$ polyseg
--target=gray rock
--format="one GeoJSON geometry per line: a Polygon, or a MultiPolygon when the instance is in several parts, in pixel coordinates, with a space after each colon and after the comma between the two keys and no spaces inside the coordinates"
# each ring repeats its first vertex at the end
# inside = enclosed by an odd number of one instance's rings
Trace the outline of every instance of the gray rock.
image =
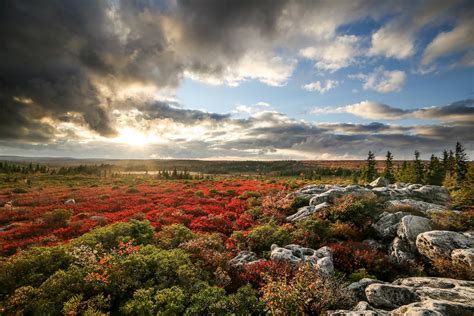
{"type": "Polygon", "coordinates": [[[454,249],[451,253],[451,257],[452,261],[458,265],[460,265],[466,267],[466,269],[470,269],[472,270],[474,275],[474,248],[469,248],[467,249],[454,249]]]}
{"type": "Polygon", "coordinates": [[[466,249],[474,247],[474,239],[460,233],[449,231],[440,231],[436,230],[422,233],[417,236],[416,245],[419,253],[432,260],[440,258],[451,259],[451,252],[455,249],[466,249]]]}
{"type": "Polygon", "coordinates": [[[415,256],[406,240],[396,237],[392,242],[390,246],[389,255],[390,261],[396,264],[403,265],[407,265],[413,263],[415,259],[415,256]]]}
{"type": "Polygon", "coordinates": [[[391,200],[387,202],[386,202],[385,206],[388,208],[406,207],[410,207],[418,211],[428,215],[428,214],[433,213],[447,211],[447,208],[443,206],[437,204],[411,199],[403,199],[401,200],[391,200]]]}
{"type": "Polygon", "coordinates": [[[325,202],[331,202],[335,199],[334,198],[343,196],[346,192],[347,191],[343,188],[337,187],[338,188],[333,188],[323,193],[318,194],[312,197],[310,201],[310,206],[315,206],[325,202]]]}
{"type": "Polygon", "coordinates": [[[396,235],[400,220],[408,213],[401,212],[393,213],[385,212],[381,214],[381,215],[378,221],[372,225],[375,230],[380,237],[385,238],[392,238],[396,236],[396,235]]]}
{"type": "Polygon", "coordinates": [[[368,315],[373,316],[385,315],[389,314],[386,311],[378,309],[375,308],[365,301],[361,301],[351,310],[345,310],[329,311],[328,310],[327,315],[339,316],[366,316],[364,315],[370,316],[368,315]]]}
{"type": "Polygon", "coordinates": [[[237,256],[230,260],[229,263],[232,266],[238,267],[242,266],[246,264],[251,264],[259,261],[256,254],[254,252],[248,251],[242,251],[237,254],[237,256]]]}
{"type": "Polygon", "coordinates": [[[314,206],[306,206],[299,208],[297,212],[296,213],[292,215],[287,217],[286,220],[292,222],[297,222],[305,219],[318,212],[331,206],[329,203],[325,202],[314,206]]]}
{"type": "Polygon", "coordinates": [[[308,263],[318,268],[319,271],[326,274],[334,274],[333,258],[331,249],[328,247],[323,247],[317,250],[312,249],[299,246],[300,245],[291,244],[284,247],[279,247],[274,244],[271,248],[271,252],[270,259],[277,261],[284,261],[288,262],[292,264],[303,264],[308,263]]]}
{"type": "Polygon", "coordinates": [[[390,184],[389,180],[383,177],[380,177],[370,183],[369,185],[372,187],[376,188],[377,187],[386,187],[390,184]]]}
{"type": "Polygon", "coordinates": [[[436,300],[426,300],[428,301],[417,302],[410,304],[402,306],[394,310],[390,313],[391,315],[422,316],[431,316],[429,315],[438,316],[448,315],[465,316],[470,316],[474,315],[474,306],[467,304],[446,301],[436,300]]]}
{"type": "Polygon", "coordinates": [[[365,294],[365,289],[368,285],[378,283],[386,283],[384,282],[379,280],[367,278],[364,278],[356,282],[351,283],[347,288],[351,291],[356,299],[356,300],[361,301],[367,301],[367,298],[365,294]]]}
{"type": "Polygon", "coordinates": [[[414,196],[418,197],[428,202],[443,205],[445,206],[450,203],[451,198],[448,189],[442,186],[429,185],[425,185],[413,190],[414,196]]]}
{"type": "Polygon", "coordinates": [[[67,205],[72,204],[76,204],[76,201],[73,199],[69,199],[65,201],[64,204],[67,205]]]}
{"type": "Polygon", "coordinates": [[[397,233],[398,237],[407,241],[409,246],[412,251],[416,251],[416,244],[415,246],[417,236],[422,233],[428,231],[432,229],[430,220],[426,218],[418,216],[408,215],[402,218],[398,227],[397,233]]]}
{"type": "Polygon", "coordinates": [[[365,290],[368,301],[370,304],[376,307],[383,308],[392,309],[418,301],[419,301],[419,298],[412,288],[403,286],[388,284],[370,284],[365,290]]]}
{"type": "Polygon", "coordinates": [[[417,294],[421,301],[440,300],[459,303],[474,305],[474,281],[468,281],[445,278],[429,277],[412,277],[410,278],[400,279],[393,282],[393,284],[412,288],[415,293],[417,294]]]}

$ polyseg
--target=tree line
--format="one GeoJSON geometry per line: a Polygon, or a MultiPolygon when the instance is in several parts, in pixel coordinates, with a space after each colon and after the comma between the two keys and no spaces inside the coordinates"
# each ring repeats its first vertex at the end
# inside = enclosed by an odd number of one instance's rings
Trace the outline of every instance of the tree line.
{"type": "MultiPolygon", "coordinates": [[[[383,171],[380,175],[388,180],[392,183],[396,182],[415,183],[437,185],[442,185],[444,181],[453,182],[458,186],[462,185],[467,176],[469,168],[469,161],[464,146],[457,141],[454,152],[451,150],[444,150],[441,158],[438,158],[436,155],[432,154],[428,163],[426,164],[421,160],[419,151],[414,151],[414,160],[410,162],[404,161],[402,165],[395,169],[393,162],[393,155],[389,150],[386,154],[385,165],[383,171]]],[[[379,175],[376,168],[375,154],[370,150],[366,162],[366,168],[362,171],[362,175],[365,180],[369,182],[374,180],[379,175]]]]}

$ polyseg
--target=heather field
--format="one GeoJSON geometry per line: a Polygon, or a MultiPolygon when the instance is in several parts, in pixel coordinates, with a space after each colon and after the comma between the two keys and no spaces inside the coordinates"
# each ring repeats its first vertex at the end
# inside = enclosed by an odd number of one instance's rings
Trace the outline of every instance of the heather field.
{"type": "MultiPolygon", "coordinates": [[[[250,214],[245,213],[249,204],[257,206],[266,195],[285,190],[285,181],[239,179],[205,180],[157,180],[142,178],[123,177],[123,182],[133,183],[128,185],[116,180],[116,184],[100,184],[100,179],[95,179],[96,184],[89,185],[83,184],[79,180],[78,185],[70,185],[36,186],[24,188],[12,188],[4,187],[0,192],[0,222],[1,228],[0,235],[1,255],[8,255],[30,246],[45,246],[57,244],[79,236],[94,228],[118,222],[125,222],[131,219],[146,220],[158,231],[163,225],[182,224],[197,232],[214,232],[228,236],[235,230],[245,230],[257,224],[250,214]]],[[[65,182],[74,183],[74,179],[65,178],[65,182]]]]}

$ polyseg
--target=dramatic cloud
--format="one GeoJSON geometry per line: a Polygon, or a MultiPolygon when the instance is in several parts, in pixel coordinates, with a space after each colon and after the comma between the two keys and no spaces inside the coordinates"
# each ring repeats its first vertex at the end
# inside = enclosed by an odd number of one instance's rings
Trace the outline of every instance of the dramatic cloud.
{"type": "Polygon", "coordinates": [[[423,64],[428,64],[441,57],[447,55],[457,52],[467,52],[463,60],[472,59],[472,51],[474,48],[474,21],[472,21],[472,16],[470,16],[468,20],[461,23],[450,31],[439,33],[426,48],[423,54],[423,64]]]}
{"type": "Polygon", "coordinates": [[[328,91],[337,87],[339,83],[337,82],[339,81],[331,80],[327,80],[323,83],[320,81],[318,81],[303,85],[302,88],[307,91],[317,91],[323,94],[328,91]]]}
{"type": "MultiPolygon", "coordinates": [[[[444,56],[451,55],[458,65],[473,65],[472,1],[413,1],[382,2],[374,0],[330,1],[263,0],[255,1],[211,0],[139,0],[135,1],[55,0],[46,1],[8,0],[1,4],[0,83],[0,152],[24,154],[130,157],[182,157],[205,158],[221,157],[260,158],[301,158],[358,157],[370,146],[382,149],[391,146],[408,146],[410,151],[416,146],[438,148],[452,141],[457,131],[460,140],[472,135],[472,99],[448,105],[416,109],[395,107],[367,101],[333,109],[314,110],[313,113],[347,113],[371,120],[428,119],[440,123],[436,125],[402,126],[373,122],[366,124],[343,122],[318,123],[294,119],[284,112],[300,115],[309,97],[327,99],[337,93],[323,94],[337,87],[342,91],[347,73],[364,72],[349,77],[362,80],[364,89],[384,93],[402,91],[409,69],[379,63],[379,56],[410,60],[410,65],[436,68],[444,56]],[[215,89],[214,104],[199,103],[183,104],[180,88],[183,80],[204,82],[206,89],[215,89]],[[246,92],[222,103],[230,114],[212,112],[226,96],[246,92]],[[429,29],[431,35],[420,42],[417,36],[429,29]],[[267,103],[254,103],[259,100],[271,100],[272,106],[267,103]],[[320,94],[301,93],[300,88],[320,94]]],[[[208,90],[193,92],[205,94],[208,90]]]]}
{"type": "Polygon", "coordinates": [[[456,122],[460,123],[465,122],[474,122],[474,98],[461,101],[455,102],[445,106],[434,106],[425,108],[413,109],[408,110],[394,107],[381,103],[370,101],[365,101],[355,104],[340,107],[330,108],[326,107],[322,108],[315,108],[310,112],[314,114],[329,113],[348,113],[360,117],[368,119],[385,120],[398,120],[410,118],[439,120],[445,122],[456,122]]]}
{"type": "Polygon", "coordinates": [[[382,93],[395,92],[400,91],[406,79],[406,75],[404,71],[396,70],[391,70],[393,71],[385,70],[383,66],[379,67],[373,72],[369,74],[364,74],[360,73],[355,75],[349,75],[349,78],[354,79],[359,79],[364,81],[363,89],[367,90],[373,90],[382,93]]]}
{"type": "Polygon", "coordinates": [[[400,5],[403,9],[402,13],[397,15],[389,22],[372,34],[371,42],[371,46],[368,53],[371,56],[380,55],[388,58],[405,59],[413,55],[416,51],[415,36],[422,28],[435,22],[439,23],[445,18],[442,14],[455,7],[458,1],[440,1],[431,1],[423,3],[411,3],[401,2],[400,5]],[[408,8],[403,6],[408,4],[408,8]]]}

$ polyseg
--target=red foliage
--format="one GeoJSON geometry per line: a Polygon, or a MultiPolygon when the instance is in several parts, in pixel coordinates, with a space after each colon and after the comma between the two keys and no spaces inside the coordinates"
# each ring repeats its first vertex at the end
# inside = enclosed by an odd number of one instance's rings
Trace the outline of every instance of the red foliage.
{"type": "Polygon", "coordinates": [[[333,256],[335,268],[346,273],[351,273],[358,269],[364,268],[371,271],[379,269],[380,265],[386,261],[386,255],[379,251],[373,249],[364,242],[357,242],[347,241],[343,243],[330,244],[329,246],[333,251],[333,256]]]}
{"type": "Polygon", "coordinates": [[[248,229],[255,224],[252,217],[244,212],[248,207],[248,201],[239,197],[246,192],[257,192],[262,196],[275,189],[281,190],[284,185],[277,183],[270,184],[255,180],[233,180],[216,181],[160,181],[154,185],[137,185],[137,192],[130,192],[126,186],[113,189],[108,186],[73,188],[65,187],[53,187],[33,190],[22,194],[13,194],[8,191],[0,192],[0,206],[13,200],[13,207],[0,207],[0,255],[12,254],[18,249],[34,245],[52,245],[79,236],[95,227],[120,221],[126,221],[132,218],[141,218],[149,220],[158,230],[162,225],[181,223],[195,231],[206,232],[217,232],[229,236],[233,230],[248,229]],[[55,209],[68,209],[74,211],[68,226],[61,228],[47,227],[41,220],[43,214],[55,209]],[[65,200],[73,198],[77,204],[64,204],[65,200]]]}

